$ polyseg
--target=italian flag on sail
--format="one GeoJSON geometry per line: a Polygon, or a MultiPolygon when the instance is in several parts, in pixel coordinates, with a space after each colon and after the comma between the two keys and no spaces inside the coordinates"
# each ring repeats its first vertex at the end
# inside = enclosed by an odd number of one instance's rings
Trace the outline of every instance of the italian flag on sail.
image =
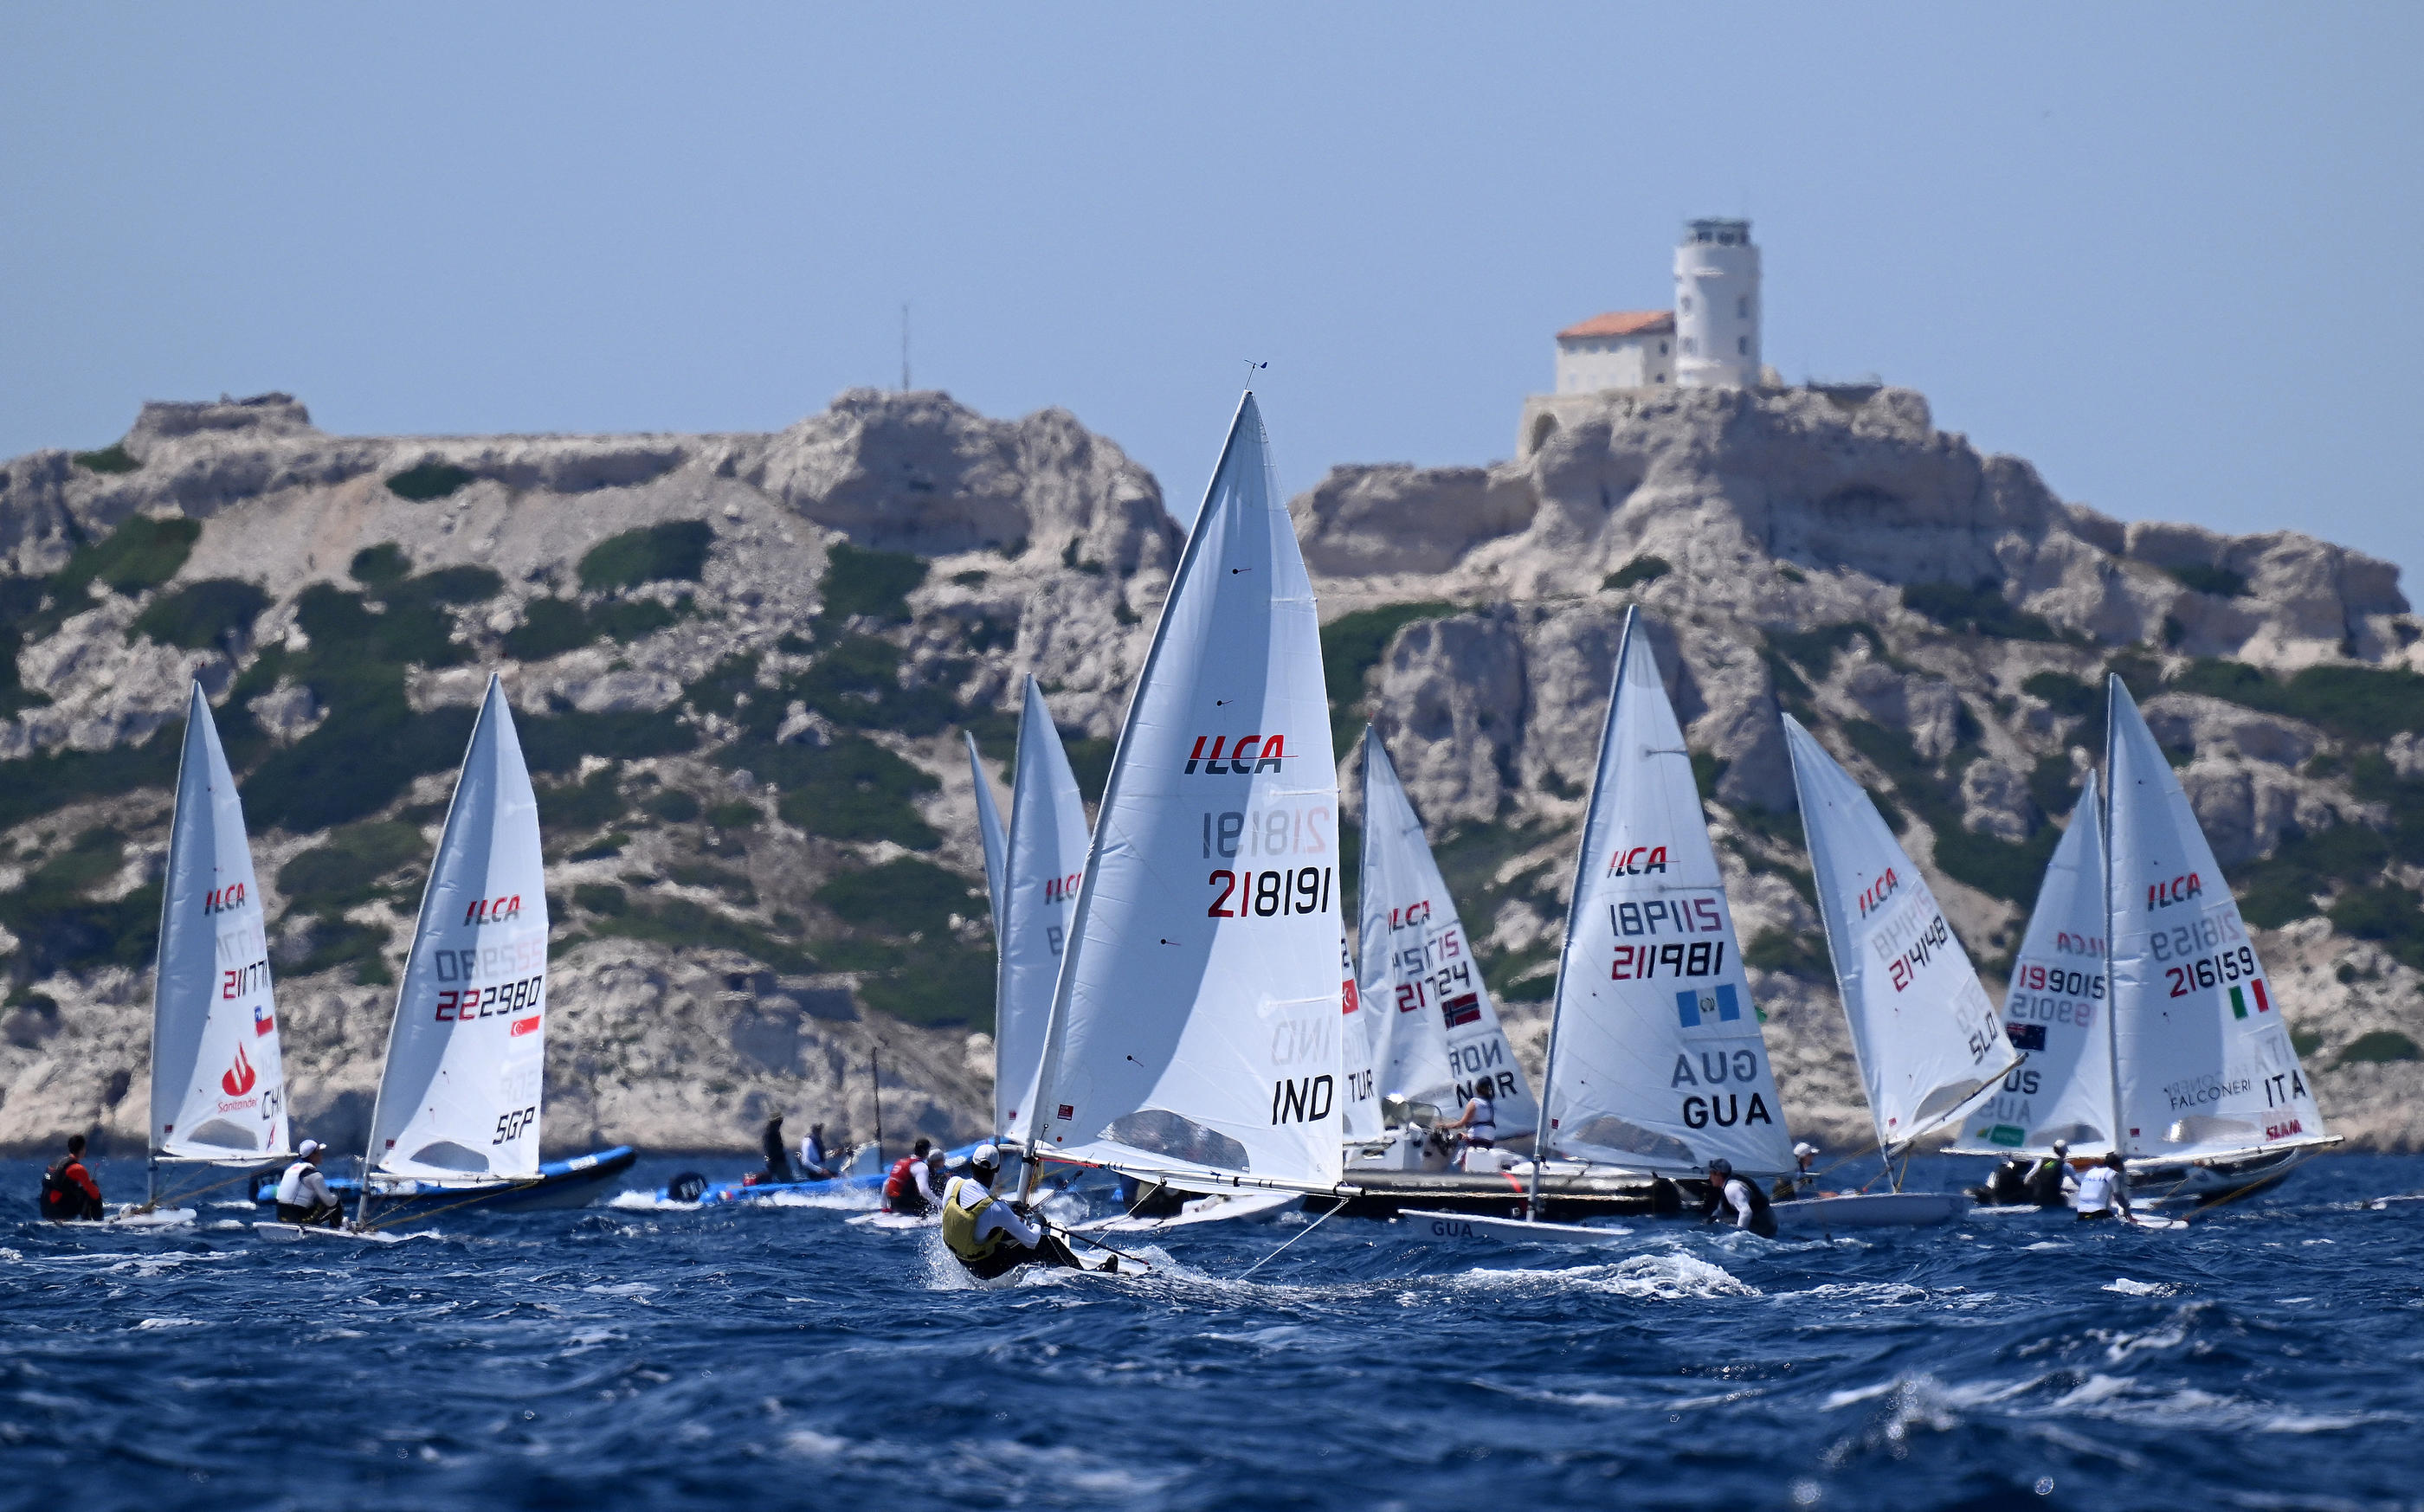
{"type": "MultiPolygon", "coordinates": [[[[2234,985],[2228,990],[2234,1019],[2244,1019],[2249,1015],[2245,995],[2241,987],[2234,985]]],[[[2257,1012],[2260,1014],[2270,1011],[2270,1004],[2261,979],[2252,979],[2248,986],[2252,991],[2257,1012]]]]}

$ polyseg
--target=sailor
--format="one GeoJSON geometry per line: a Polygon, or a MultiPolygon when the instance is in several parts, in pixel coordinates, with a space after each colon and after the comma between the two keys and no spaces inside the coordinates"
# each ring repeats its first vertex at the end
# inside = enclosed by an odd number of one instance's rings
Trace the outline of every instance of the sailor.
{"type": "Polygon", "coordinates": [[[801,1175],[804,1180],[830,1180],[834,1173],[829,1166],[824,1141],[824,1126],[820,1122],[812,1124],[801,1146],[801,1175]]]}
{"type": "MultiPolygon", "coordinates": [[[[946,1245],[972,1276],[988,1281],[1027,1263],[1086,1269],[1063,1241],[1029,1218],[1009,1201],[994,1196],[990,1188],[1000,1169],[1000,1154],[995,1144],[981,1145],[970,1158],[970,1175],[954,1178],[946,1189],[942,1205],[942,1232],[946,1245]]],[[[1118,1270],[1116,1255],[1108,1257],[1102,1270],[1108,1273],[1118,1270]]]]}
{"type": "Polygon", "coordinates": [[[796,1179],[789,1162],[783,1128],[783,1115],[779,1111],[769,1118],[762,1138],[762,1148],[766,1160],[766,1169],[761,1180],[767,1183],[792,1183],[796,1179]]]}
{"type": "Polygon", "coordinates": [[[280,1221],[308,1226],[338,1227],[342,1220],[342,1207],[333,1196],[319,1168],[327,1147],[318,1141],[306,1139],[297,1147],[298,1159],[282,1173],[276,1191],[277,1216],[280,1221]]]}
{"type": "Polygon", "coordinates": [[[890,1213],[922,1217],[935,1209],[938,1200],[931,1185],[930,1157],[933,1153],[930,1140],[920,1138],[916,1141],[912,1154],[896,1162],[888,1171],[883,1187],[884,1210],[890,1213]]]}
{"type": "Polygon", "coordinates": [[[85,1136],[78,1134],[69,1137],[65,1157],[45,1170],[41,1184],[40,1206],[41,1218],[55,1221],[99,1220],[105,1216],[100,1188],[83,1160],[87,1141],[85,1136]]]}
{"type": "Polygon", "coordinates": [[[1476,1084],[1474,1093],[1456,1121],[1437,1125],[1437,1132],[1443,1134],[1460,1134],[1467,1149],[1493,1149],[1495,1144],[1494,1104],[1489,1093],[1490,1084],[1484,1081],[1476,1084]]]}
{"type": "Polygon", "coordinates": [[[2074,1204],[2079,1221],[2100,1220],[2117,1216],[2125,1221],[2130,1218],[2127,1191],[2126,1167],[2123,1156],[2116,1151],[2107,1154],[2101,1164],[2092,1167],[2080,1176],[2074,1204]]]}
{"type": "Polygon", "coordinates": [[[1821,1153],[1817,1146],[1806,1141],[1795,1143],[1793,1152],[1797,1163],[1795,1171],[1779,1177],[1770,1194],[1771,1202],[1790,1202],[1810,1195],[1817,1178],[1812,1169],[1815,1160],[1821,1153]]]}
{"type": "Polygon", "coordinates": [[[2069,1191],[2078,1185],[2069,1169],[2067,1159],[2068,1147],[2066,1141],[2056,1140],[2051,1143],[2051,1155],[2034,1164],[2025,1178],[2026,1201],[2041,1208],[2067,1206],[2069,1191]]]}
{"type": "Polygon", "coordinates": [[[1983,1185],[1968,1188],[1969,1195],[1982,1204],[1996,1206],[2024,1205],[2028,1200],[2028,1177],[2033,1163],[2014,1155],[1999,1163],[1983,1185]]]}
{"type": "Polygon", "coordinates": [[[1729,1160],[1717,1158],[1708,1162],[1708,1197],[1703,1218],[1709,1222],[1730,1221],[1733,1227],[1773,1238],[1778,1231],[1768,1197],[1750,1180],[1735,1175],[1729,1160]]]}

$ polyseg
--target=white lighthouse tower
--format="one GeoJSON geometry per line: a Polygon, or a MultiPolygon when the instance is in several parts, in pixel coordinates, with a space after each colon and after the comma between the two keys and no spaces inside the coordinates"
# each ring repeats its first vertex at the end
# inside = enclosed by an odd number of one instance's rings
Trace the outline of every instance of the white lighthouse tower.
{"type": "Polygon", "coordinates": [[[1674,257],[1676,352],[1675,381],[1681,387],[1755,387],[1762,370],[1760,326],[1761,276],[1759,248],[1752,245],[1748,220],[1711,218],[1689,221],[1674,257]]]}

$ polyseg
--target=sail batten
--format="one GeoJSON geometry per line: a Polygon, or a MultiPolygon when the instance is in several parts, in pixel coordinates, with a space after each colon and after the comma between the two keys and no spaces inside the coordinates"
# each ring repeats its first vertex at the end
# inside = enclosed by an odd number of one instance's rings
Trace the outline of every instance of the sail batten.
{"type": "Polygon", "coordinates": [[[1539,1124],[1538,1104],[1505,1035],[1492,998],[1421,825],[1377,730],[1367,727],[1364,747],[1364,826],[1358,897],[1363,976],[1357,996],[1367,1019],[1371,1064],[1379,1095],[1435,1105],[1452,1118],[1476,1091],[1491,1097],[1500,1140],[1531,1137],[1539,1124]]]}
{"type": "MultiPolygon", "coordinates": [[[[1026,679],[1014,769],[1013,813],[997,898],[997,962],[995,1104],[997,1134],[1015,1139],[1024,1138],[1052,1002],[1088,842],[1083,798],[1038,684],[1031,676],[1026,679]]],[[[980,792],[987,791],[979,770],[980,792]]]]}
{"type": "Polygon", "coordinates": [[[1337,793],[1316,607],[1290,518],[1272,478],[1258,406],[1250,392],[1241,401],[1177,568],[1117,744],[1056,988],[1029,1128],[1039,1154],[1127,1170],[1333,1186],[1341,1170],[1342,1011],[1338,960],[1337,793]]]}
{"type": "Polygon", "coordinates": [[[2119,676],[2108,682],[2109,887],[2107,904],[2113,1014],[2114,1098],[2125,1154],[2132,1159],[2211,1160],[2329,1139],[2272,987],[2188,798],[2119,676]]]}
{"type": "Polygon", "coordinates": [[[448,813],[406,964],[374,1114],[369,1154],[372,1173],[448,1186],[535,1177],[545,1058],[548,914],[536,803],[502,683],[492,674],[448,813]]]}
{"type": "Polygon", "coordinates": [[[153,1021],[150,1146],[156,1157],[174,1161],[252,1161],[291,1154],[282,1060],[260,897],[239,797],[201,688],[191,687],[163,898],[153,1021]]]}
{"type": "Polygon", "coordinates": [[[1963,1117],[1970,1106],[1991,1091],[2019,1059],[1967,954],[1922,874],[1894,838],[1868,795],[1799,723],[1787,714],[1783,721],[1830,957],[1881,1148],[1893,1152],[1963,1117]]]}
{"type": "Polygon", "coordinates": [[[1793,1168],[1790,1141],[1687,750],[1648,640],[1632,610],[1619,643],[1560,963],[1543,1100],[1552,1153],[1643,1170],[1686,1174],[1722,1156],[1745,1172],[1782,1172],[1793,1168]]]}

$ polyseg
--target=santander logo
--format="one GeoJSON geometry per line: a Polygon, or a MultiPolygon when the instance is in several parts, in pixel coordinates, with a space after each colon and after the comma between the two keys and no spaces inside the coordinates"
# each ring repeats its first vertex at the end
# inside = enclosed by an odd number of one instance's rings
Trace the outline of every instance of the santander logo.
{"type": "Polygon", "coordinates": [[[232,1064],[221,1076],[221,1086],[229,1097],[243,1097],[256,1085],[257,1074],[245,1052],[243,1045],[239,1042],[232,1064]]]}

